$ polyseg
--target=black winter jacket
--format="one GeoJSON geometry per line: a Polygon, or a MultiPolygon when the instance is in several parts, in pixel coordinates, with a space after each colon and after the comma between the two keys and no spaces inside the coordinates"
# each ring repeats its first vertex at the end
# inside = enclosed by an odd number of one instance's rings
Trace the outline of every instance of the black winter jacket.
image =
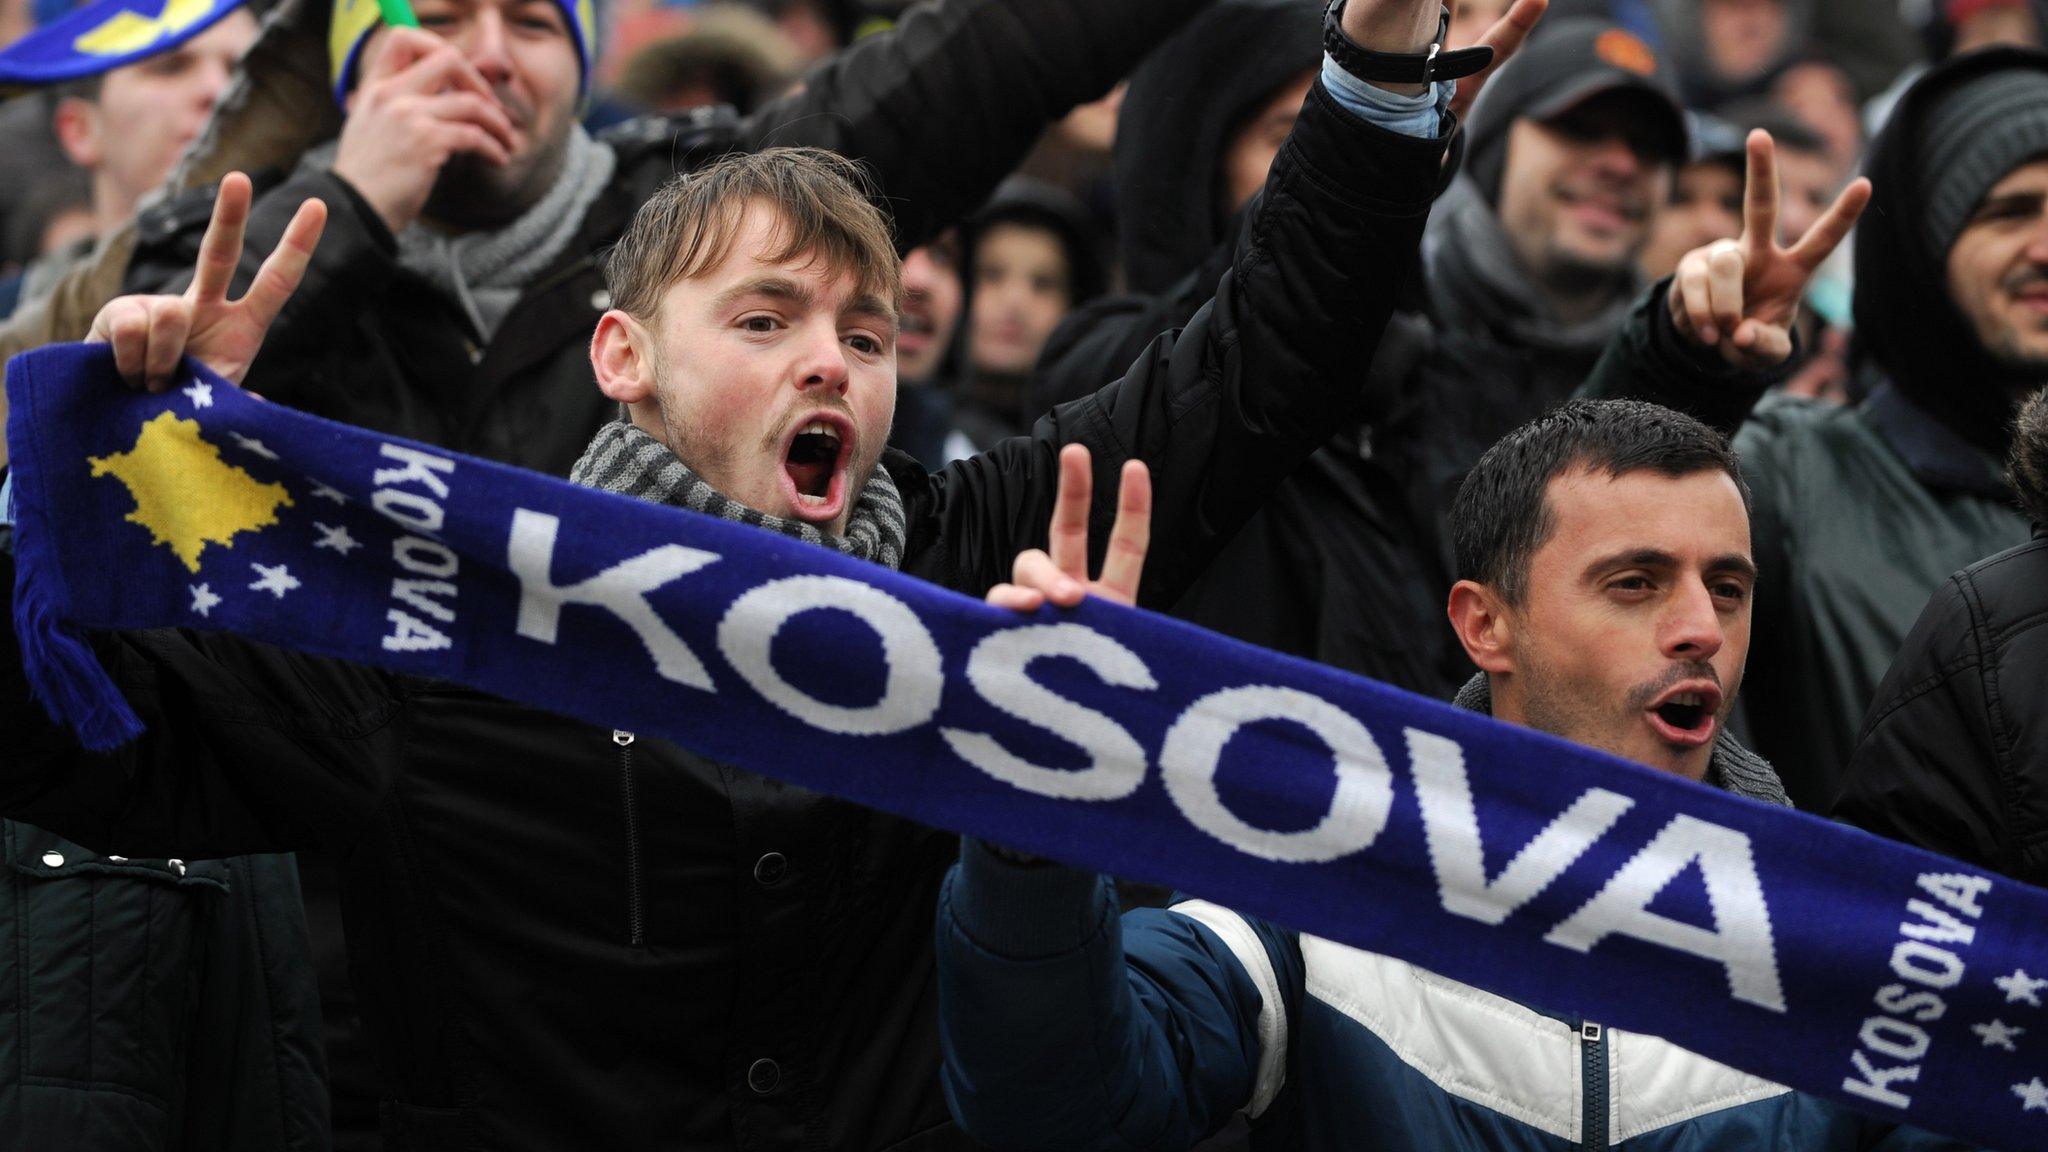
{"type": "Polygon", "coordinates": [[[2032,541],[1974,564],[1951,578],[1928,603],[1878,690],[1833,815],[1873,832],[1974,863],[2031,884],[2048,885],[2048,691],[2048,530],[2037,529],[2032,541]]]}
{"type": "MultiPolygon", "coordinates": [[[[386,1132],[392,1148],[929,1148],[955,1145],[939,1090],[931,920],[937,886],[956,851],[954,838],[711,763],[664,743],[597,729],[444,684],[402,680],[212,635],[162,631],[103,637],[102,654],[150,729],[145,738],[109,757],[87,756],[29,702],[11,629],[0,624],[0,811],[37,819],[89,845],[207,855],[318,846],[341,857],[356,985],[389,1088],[386,1132]]],[[[1389,135],[1352,117],[1317,89],[1271,175],[1261,211],[1217,297],[1181,334],[1162,336],[1119,382],[1042,420],[1033,434],[930,476],[899,452],[886,457],[909,514],[905,571],[975,595],[1006,577],[1015,553],[1044,541],[1061,444],[1089,445],[1104,493],[1126,457],[1149,462],[1158,498],[1143,602],[1170,602],[1282,477],[1307,457],[1348,399],[1338,365],[1373,342],[1414,260],[1443,143],[1389,135]]]]}
{"type": "Polygon", "coordinates": [[[0,1148],[73,1148],[85,1152],[322,1152],[329,1144],[318,1002],[306,977],[309,955],[293,861],[289,856],[243,856],[228,860],[133,859],[95,853],[38,827],[0,820],[0,956],[7,957],[0,1001],[0,1148]]]}

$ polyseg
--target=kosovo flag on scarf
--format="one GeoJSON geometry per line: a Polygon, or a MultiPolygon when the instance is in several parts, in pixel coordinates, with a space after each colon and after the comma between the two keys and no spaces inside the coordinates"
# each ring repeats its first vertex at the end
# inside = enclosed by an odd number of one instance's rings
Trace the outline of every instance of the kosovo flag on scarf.
{"type": "Polygon", "coordinates": [[[201,33],[242,4],[243,0],[94,0],[41,27],[0,52],[0,85],[47,85],[103,73],[163,52],[201,33]]]}
{"type": "Polygon", "coordinates": [[[17,516],[13,619],[28,682],[86,746],[104,750],[141,734],[138,718],[96,658],[83,629],[198,628],[469,686],[598,724],[674,740],[708,757],[908,818],[1104,872],[1155,881],[1326,939],[1392,956],[1492,992],[1666,1040],[1733,1067],[1900,1122],[2008,1148],[2048,1149],[2048,892],[1793,811],[1756,802],[1365,680],[1101,601],[1022,616],[798,540],[321,420],[246,396],[201,368],[156,396],[119,387],[106,348],[56,346],[15,358],[6,369],[17,516]]]}

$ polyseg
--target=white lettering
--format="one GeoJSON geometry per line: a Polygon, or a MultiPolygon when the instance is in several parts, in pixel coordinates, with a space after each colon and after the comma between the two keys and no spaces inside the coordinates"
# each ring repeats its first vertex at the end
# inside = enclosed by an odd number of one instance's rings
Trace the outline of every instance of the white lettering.
{"type": "Polygon", "coordinates": [[[1907,906],[1909,913],[1922,917],[1926,924],[1902,923],[1899,928],[1903,935],[1917,940],[1969,944],[1974,940],[1975,927],[1964,923],[1951,914],[1923,900],[1910,900],[1907,906]]]}
{"type": "Polygon", "coordinates": [[[1918,886],[1952,908],[1974,918],[1981,918],[1983,911],[1978,901],[1994,884],[1990,878],[1959,873],[1930,873],[1920,875],[1917,880],[1918,886]]]}
{"type": "Polygon", "coordinates": [[[790,714],[822,730],[847,735],[891,735],[927,722],[938,709],[944,686],[941,656],[927,628],[906,604],[876,587],[843,577],[805,576],[781,579],[752,589],[732,604],[718,627],[718,644],[730,663],[761,695],[790,714]],[[886,670],[882,697],[872,705],[849,707],[822,702],[790,684],[772,664],[772,643],[783,625],[798,614],[815,610],[849,612],[873,630],[881,641],[886,670]]]}
{"type": "Polygon", "coordinates": [[[444,622],[454,622],[456,615],[452,608],[429,598],[433,595],[445,596],[453,600],[457,594],[457,585],[447,581],[398,579],[393,582],[391,593],[392,598],[415,608],[429,616],[444,622]]]}
{"type": "Polygon", "coordinates": [[[1889,1087],[1895,1081],[1917,1081],[1919,1065],[1907,1065],[1879,1071],[1860,1050],[1852,1053],[1852,1064],[1861,1078],[1845,1078],[1841,1085],[1842,1090],[1869,1100],[1901,1109],[1909,1108],[1911,1101],[1909,1097],[1889,1087]]]}
{"type": "Polygon", "coordinates": [[[451,641],[444,633],[401,610],[392,609],[387,612],[387,619],[393,626],[392,632],[382,638],[382,646],[386,651],[411,652],[442,650],[451,647],[451,641]]]}
{"type": "Polygon", "coordinates": [[[1910,990],[1906,985],[1894,983],[1880,988],[1874,998],[1876,1003],[1887,1012],[1925,1022],[1937,1020],[1945,1014],[1946,1006],[1942,998],[1931,992],[1910,990]]]}
{"type": "Polygon", "coordinates": [[[454,576],[459,569],[459,558],[449,547],[436,541],[406,535],[396,540],[393,547],[394,558],[400,567],[411,573],[432,578],[445,578],[454,576]]]}
{"type": "Polygon", "coordinates": [[[514,514],[508,547],[508,566],[522,586],[516,634],[546,644],[555,645],[562,607],[573,603],[609,611],[633,630],[654,661],[657,673],[667,680],[709,692],[717,690],[699,659],[653,609],[645,597],[650,592],[719,560],[716,554],[677,545],[664,545],[626,560],[572,585],[556,585],[552,579],[553,557],[560,522],[555,516],[520,508],[514,514]]]}
{"type": "Polygon", "coordinates": [[[1386,825],[1392,804],[1392,773],[1371,733],[1351,715],[1308,693],[1277,686],[1249,686],[1217,691],[1199,699],[1178,718],[1165,737],[1159,757],[1167,793],[1190,822],[1225,843],[1259,858],[1283,862],[1308,863],[1328,861],[1369,848],[1386,825]],[[1222,752],[1233,734],[1245,725],[1264,720],[1288,720],[1309,728],[1334,755],[1337,784],[1328,811],[1317,825],[1304,831],[1282,832],[1254,827],[1226,808],[1214,779],[1222,752]]]}
{"type": "Polygon", "coordinates": [[[1961,959],[1951,951],[1918,941],[1906,940],[1898,943],[1892,952],[1890,966],[1899,977],[1931,987],[1944,989],[1952,987],[1961,980],[1966,967],[1961,959]],[[1920,962],[1931,962],[1934,968],[1922,967],[1920,962]]]}
{"type": "Polygon", "coordinates": [[[455,468],[455,461],[407,447],[386,443],[379,445],[383,457],[403,461],[403,468],[375,470],[372,481],[378,487],[417,480],[442,499],[448,498],[449,488],[435,473],[452,473],[455,468]]]}
{"type": "Polygon", "coordinates": [[[1147,765],[1145,751],[1128,731],[1109,716],[1059,696],[1030,678],[1027,671],[1035,660],[1062,656],[1078,661],[1109,686],[1153,690],[1158,684],[1141,659],[1126,646],[1082,625],[1058,624],[1021,627],[994,633],[977,644],[967,663],[967,678],[985,700],[1002,711],[1081,747],[1088,754],[1088,767],[1076,770],[1046,767],[1015,755],[987,734],[942,727],[939,732],[958,756],[987,774],[1026,791],[1061,799],[1104,801],[1126,798],[1143,783],[1147,765]]]}
{"type": "Polygon", "coordinates": [[[1927,1052],[1930,1041],[1927,1033],[1917,1025],[1887,1016],[1867,1017],[1859,1031],[1859,1038],[1865,1047],[1899,1060],[1917,1060],[1927,1052]]]}
{"type": "Polygon", "coordinates": [[[1584,953],[1610,935],[1619,934],[1708,959],[1724,966],[1733,998],[1779,1012],[1787,1010],[1779,978],[1769,911],[1755,865],[1751,843],[1745,834],[1684,815],[1676,816],[1587,903],[1545,937],[1549,942],[1584,953]],[[1647,905],[1695,860],[1699,863],[1715,928],[1710,931],[1651,912],[1647,905]]]}
{"type": "Polygon", "coordinates": [[[372,502],[374,508],[389,519],[411,530],[426,533],[438,532],[443,525],[444,515],[442,507],[432,500],[418,494],[394,489],[379,489],[373,493],[372,502]]]}
{"type": "Polygon", "coordinates": [[[1590,789],[1547,825],[1512,858],[1494,881],[1487,881],[1476,809],[1460,747],[1453,740],[1407,728],[1406,739],[1418,794],[1430,859],[1442,905],[1447,911],[1491,925],[1501,923],[1557,879],[1634,804],[1631,799],[1603,789],[1590,789]]]}

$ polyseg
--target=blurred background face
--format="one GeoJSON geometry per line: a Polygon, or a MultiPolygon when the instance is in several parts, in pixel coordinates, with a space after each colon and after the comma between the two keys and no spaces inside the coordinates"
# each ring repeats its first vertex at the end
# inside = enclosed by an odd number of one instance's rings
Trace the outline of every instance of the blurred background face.
{"type": "Polygon", "coordinates": [[[1964,226],[1947,257],[1947,278],[1949,293],[1988,351],[2005,363],[2035,371],[2048,370],[2048,158],[2023,164],[1994,185],[1964,226]]]}
{"type": "Polygon", "coordinates": [[[1273,161],[1292,128],[1313,81],[1314,72],[1304,72],[1299,77],[1280,86],[1252,111],[1227,142],[1222,159],[1220,216],[1228,217],[1249,202],[1263,187],[1273,161]]]}
{"type": "Polygon", "coordinates": [[[1831,158],[1823,153],[1785,148],[1781,146],[1776,155],[1780,186],[1780,241],[1788,243],[1805,234],[1822,215],[1840,189],[1845,180],[1831,158]]]}
{"type": "Polygon", "coordinates": [[[1779,58],[1787,29],[1787,18],[1780,0],[1703,0],[1700,9],[1700,27],[1709,64],[1723,77],[1744,78],[1757,75],[1779,58]]]}
{"type": "Polygon", "coordinates": [[[1028,374],[1050,334],[1072,305],[1071,272],[1061,240],[1052,230],[1012,221],[990,225],[980,236],[975,246],[975,284],[971,308],[969,353],[976,371],[1008,375],[1028,374]]]}
{"type": "Polygon", "coordinates": [[[256,37],[256,20],[245,10],[237,10],[175,49],[109,73],[102,79],[97,100],[69,97],[60,103],[52,126],[71,161],[94,174],[95,215],[103,231],[132,214],[138,199],[163,181],[184,149],[200,134],[233,73],[236,62],[256,37]]]}
{"type": "Polygon", "coordinates": [[[963,296],[957,234],[949,231],[931,243],[914,250],[905,257],[902,272],[902,311],[897,346],[898,376],[904,386],[918,386],[932,382],[951,345],[959,319],[963,296]]]}
{"type": "Polygon", "coordinates": [[[1742,230],[1743,177],[1733,164],[1721,159],[1693,163],[1680,170],[1673,181],[1671,197],[1658,215],[1639,262],[1645,279],[1656,280],[1671,274],[1684,254],[1717,240],[1736,237],[1742,230]]]}
{"type": "Polygon", "coordinates": [[[1545,123],[1523,117],[1511,126],[1498,206],[1499,216],[1524,268],[1542,284],[1560,285],[1588,278],[1603,279],[1630,272],[1648,239],[1653,220],[1667,198],[1672,166],[1662,153],[1668,148],[1637,92],[1615,91],[1596,95],[1545,123]]]}
{"type": "Polygon", "coordinates": [[[1806,61],[1786,69],[1773,84],[1770,98],[1827,141],[1829,158],[1839,173],[1850,173],[1859,161],[1864,139],[1862,115],[1853,82],[1842,69],[1824,61],[1806,61]]]}

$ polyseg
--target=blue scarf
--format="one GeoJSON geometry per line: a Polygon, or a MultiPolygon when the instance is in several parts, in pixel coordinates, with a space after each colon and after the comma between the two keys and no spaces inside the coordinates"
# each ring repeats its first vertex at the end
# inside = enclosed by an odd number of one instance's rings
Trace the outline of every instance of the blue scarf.
{"type": "Polygon", "coordinates": [[[18,508],[15,622],[30,682],[90,748],[108,748],[138,734],[136,720],[80,630],[199,627],[477,688],[607,726],[667,737],[713,758],[906,817],[1086,867],[1157,882],[1503,994],[1669,1039],[1706,1057],[1885,1117],[2008,1148],[2048,1148],[2048,893],[1915,849],[1654,771],[1541,734],[1144,613],[1090,600],[1074,611],[1012,614],[823,547],[313,418],[251,399],[202,371],[160,396],[117,388],[106,350],[65,345],[15,358],[7,372],[18,508]]]}

